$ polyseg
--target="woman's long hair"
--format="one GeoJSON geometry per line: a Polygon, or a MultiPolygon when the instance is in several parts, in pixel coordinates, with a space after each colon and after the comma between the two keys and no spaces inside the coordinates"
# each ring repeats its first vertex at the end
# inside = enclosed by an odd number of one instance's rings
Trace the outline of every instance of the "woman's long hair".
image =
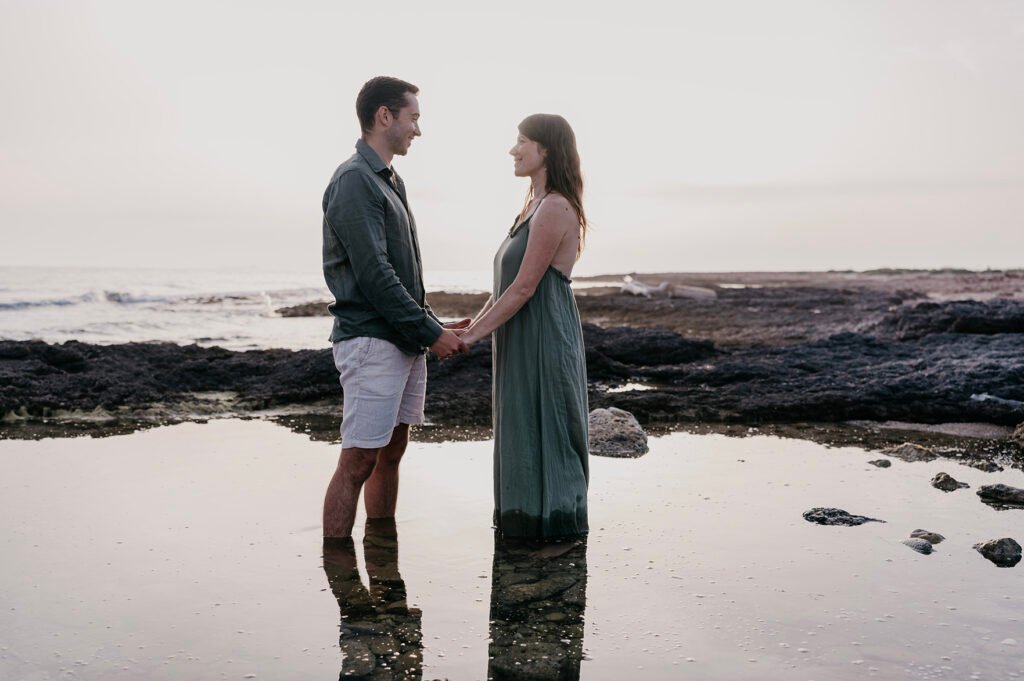
{"type": "MultiPolygon", "coordinates": [[[[578,217],[580,238],[577,253],[577,260],[582,252],[588,226],[582,203],[583,185],[580,161],[574,132],[567,121],[561,116],[553,114],[534,114],[525,118],[518,126],[519,133],[543,147],[546,152],[545,163],[547,174],[547,192],[557,192],[566,198],[574,209],[578,217]]],[[[536,189],[531,185],[523,209],[534,197],[536,189]]]]}

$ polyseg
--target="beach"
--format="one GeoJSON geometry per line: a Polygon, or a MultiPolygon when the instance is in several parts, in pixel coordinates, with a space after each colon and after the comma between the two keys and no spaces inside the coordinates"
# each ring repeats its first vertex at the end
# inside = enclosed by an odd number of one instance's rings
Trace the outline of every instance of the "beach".
{"type": "MultiPolygon", "coordinates": [[[[591,407],[622,407],[650,426],[715,423],[756,425],[861,421],[918,423],[979,422],[1011,429],[1024,420],[1024,278],[1020,272],[887,271],[866,273],[832,273],[609,276],[577,281],[576,299],[583,319],[591,407]],[[624,289],[645,282],[666,289],[635,296],[624,289]]],[[[231,416],[336,418],[341,396],[325,335],[331,324],[324,299],[283,306],[238,304],[233,301],[270,298],[262,294],[201,297],[223,306],[205,314],[235,319],[239,329],[273,325],[275,336],[291,333],[304,339],[289,348],[247,331],[227,347],[196,340],[202,329],[176,328],[175,342],[119,342],[127,333],[119,326],[117,343],[0,341],[0,375],[7,379],[0,398],[4,437],[17,429],[141,426],[231,416]],[[306,335],[312,326],[322,336],[306,335]]],[[[438,426],[486,428],[490,421],[490,346],[487,340],[444,363],[429,358],[428,419],[438,426]]],[[[443,318],[458,319],[483,303],[486,293],[433,291],[427,296],[443,318]]],[[[195,294],[147,309],[147,318],[164,319],[181,305],[195,309],[195,294]]],[[[285,301],[316,294],[316,290],[301,289],[276,295],[285,301]]]]}
{"type": "MultiPolygon", "coordinates": [[[[651,451],[638,458],[591,457],[591,535],[551,554],[496,543],[491,529],[490,348],[486,342],[446,362],[429,361],[428,423],[416,429],[405,460],[396,526],[382,534],[357,516],[353,550],[327,546],[321,541],[320,503],[337,458],[341,395],[328,349],[302,334],[330,323],[316,287],[186,293],[155,302],[87,302],[82,317],[102,313],[111,342],[59,340],[82,324],[73,320],[47,340],[0,339],[0,509],[8,520],[0,536],[6,557],[0,601],[0,668],[6,678],[295,678],[324,675],[376,679],[675,679],[1019,678],[1024,672],[1018,567],[998,567],[974,546],[1020,536],[1024,506],[981,498],[994,485],[1024,488],[1024,452],[1013,428],[1024,419],[1024,297],[1020,272],[885,272],[870,273],[616,275],[576,281],[587,346],[590,407],[619,407],[637,415],[651,451]],[[225,319],[239,332],[229,349],[183,334],[184,326],[160,326],[173,342],[119,326],[121,317],[161,321],[172,310],[225,319]],[[857,526],[820,525],[817,508],[870,518],[857,526]],[[271,319],[272,337],[248,329],[271,319]],[[927,550],[910,536],[916,529],[928,532],[927,550]]],[[[431,291],[427,298],[446,319],[473,313],[480,291],[431,291]]]]}

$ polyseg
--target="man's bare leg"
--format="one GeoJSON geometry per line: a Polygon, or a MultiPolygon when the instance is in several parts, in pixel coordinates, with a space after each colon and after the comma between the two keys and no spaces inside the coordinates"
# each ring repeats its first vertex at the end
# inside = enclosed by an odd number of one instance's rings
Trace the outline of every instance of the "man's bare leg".
{"type": "Polygon", "coordinates": [[[365,481],[372,475],[380,449],[348,448],[341,450],[337,467],[326,491],[323,512],[323,532],[325,537],[350,537],[354,521],[359,495],[365,481]]]}
{"type": "Polygon", "coordinates": [[[376,464],[371,475],[365,484],[364,501],[367,518],[394,518],[396,511],[399,481],[399,465],[409,440],[409,424],[399,424],[394,430],[390,442],[379,450],[376,457],[376,464]]]}

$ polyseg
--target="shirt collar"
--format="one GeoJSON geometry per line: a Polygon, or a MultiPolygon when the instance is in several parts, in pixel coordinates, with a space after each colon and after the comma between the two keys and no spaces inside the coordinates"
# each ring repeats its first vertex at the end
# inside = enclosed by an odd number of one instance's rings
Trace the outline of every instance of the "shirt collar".
{"type": "Polygon", "coordinates": [[[370,167],[373,172],[379,174],[383,171],[387,171],[389,175],[392,171],[383,161],[374,149],[361,138],[357,140],[355,147],[358,153],[363,157],[370,167]]]}

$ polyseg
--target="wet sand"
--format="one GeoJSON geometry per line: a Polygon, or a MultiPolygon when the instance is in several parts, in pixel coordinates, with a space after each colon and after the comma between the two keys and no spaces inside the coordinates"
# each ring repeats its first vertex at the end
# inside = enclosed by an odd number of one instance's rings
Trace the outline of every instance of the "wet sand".
{"type": "MultiPolygon", "coordinates": [[[[637,460],[592,459],[591,536],[570,562],[586,561],[585,576],[555,562],[566,556],[526,556],[495,546],[491,530],[490,441],[416,442],[406,457],[395,543],[364,535],[360,513],[353,552],[358,580],[343,551],[326,563],[318,523],[322,493],[336,460],[337,447],[264,421],[224,420],[156,428],[115,437],[0,441],[0,510],[3,514],[0,610],[0,677],[33,679],[333,678],[347,668],[341,652],[381,636],[421,641],[422,679],[480,679],[499,674],[518,637],[565,661],[568,678],[599,679],[857,679],[865,678],[1008,679],[1024,675],[1021,569],[995,567],[971,548],[975,542],[1020,534],[1024,510],[994,510],[973,494],[979,485],[1002,482],[1024,488],[1022,470],[987,473],[946,460],[872,467],[877,451],[762,435],[741,438],[680,432],[654,437],[649,454],[637,460]],[[824,527],[805,522],[801,513],[815,506],[833,506],[888,521],[853,527],[824,527]],[[919,527],[946,535],[931,556],[919,555],[899,542],[919,527]],[[972,488],[944,494],[928,483],[938,471],[946,471],[972,488]],[[552,608],[572,588],[576,605],[552,608]]],[[[416,665],[415,642],[405,662],[416,665]]]]}

